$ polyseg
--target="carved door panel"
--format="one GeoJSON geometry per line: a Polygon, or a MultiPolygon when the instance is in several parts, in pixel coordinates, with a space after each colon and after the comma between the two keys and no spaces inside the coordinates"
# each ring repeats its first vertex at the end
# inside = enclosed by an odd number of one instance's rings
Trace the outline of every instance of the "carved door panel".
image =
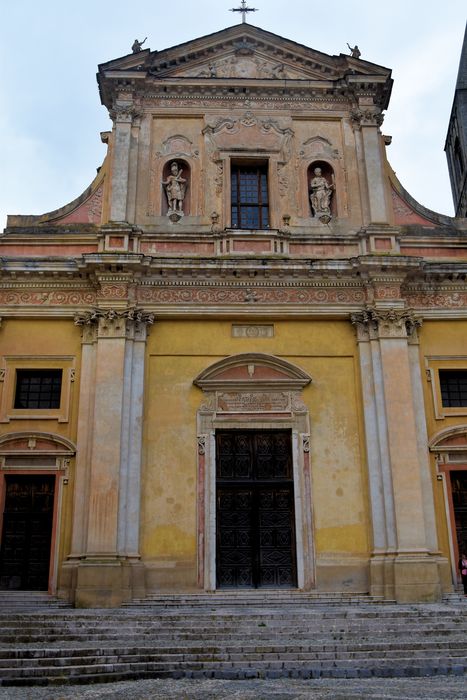
{"type": "Polygon", "coordinates": [[[47,590],[48,586],[53,516],[55,476],[34,476],[10,475],[6,477],[6,491],[0,555],[0,590],[47,590]]]}
{"type": "Polygon", "coordinates": [[[218,431],[216,435],[217,451],[217,556],[217,587],[291,587],[296,585],[294,514],[294,498],[290,431],[218,431]]]}
{"type": "Polygon", "coordinates": [[[467,471],[453,470],[451,473],[451,480],[452,498],[453,502],[457,541],[459,554],[467,547],[467,471]]]}

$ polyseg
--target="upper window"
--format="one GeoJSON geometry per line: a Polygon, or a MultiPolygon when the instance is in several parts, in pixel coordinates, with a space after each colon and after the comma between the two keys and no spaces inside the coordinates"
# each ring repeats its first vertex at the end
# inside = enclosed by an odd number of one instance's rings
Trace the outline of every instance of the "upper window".
{"type": "Polygon", "coordinates": [[[62,380],[62,369],[17,369],[16,374],[16,385],[14,405],[14,409],[56,409],[60,408],[60,404],[62,380]]]}
{"type": "Polygon", "coordinates": [[[265,229],[269,227],[269,205],[268,196],[267,163],[262,163],[232,164],[231,175],[231,224],[233,228],[246,229],[265,229]]]}
{"type": "Polygon", "coordinates": [[[463,407],[467,406],[467,370],[443,370],[439,369],[439,375],[442,403],[443,407],[463,407]]]}

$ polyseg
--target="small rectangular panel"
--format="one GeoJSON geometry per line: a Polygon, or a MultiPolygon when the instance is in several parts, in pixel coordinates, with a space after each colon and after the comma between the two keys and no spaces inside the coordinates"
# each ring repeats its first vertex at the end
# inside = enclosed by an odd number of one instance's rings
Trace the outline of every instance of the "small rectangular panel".
{"type": "Polygon", "coordinates": [[[270,338],[274,337],[274,325],[272,324],[232,324],[231,336],[235,338],[270,338]]]}
{"type": "Polygon", "coordinates": [[[229,392],[219,393],[217,397],[217,412],[224,413],[279,412],[290,411],[290,398],[287,392],[274,392],[229,392]]]}

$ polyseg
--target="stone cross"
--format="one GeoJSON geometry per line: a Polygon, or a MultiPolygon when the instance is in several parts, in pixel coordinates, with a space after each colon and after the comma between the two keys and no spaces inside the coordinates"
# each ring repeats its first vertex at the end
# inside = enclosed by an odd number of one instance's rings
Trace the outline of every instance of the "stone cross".
{"type": "Polygon", "coordinates": [[[242,14],[242,22],[246,24],[246,16],[248,12],[253,12],[257,11],[257,8],[249,8],[246,4],[246,0],[241,0],[241,7],[239,8],[233,8],[229,11],[236,12],[241,12],[242,14]]]}

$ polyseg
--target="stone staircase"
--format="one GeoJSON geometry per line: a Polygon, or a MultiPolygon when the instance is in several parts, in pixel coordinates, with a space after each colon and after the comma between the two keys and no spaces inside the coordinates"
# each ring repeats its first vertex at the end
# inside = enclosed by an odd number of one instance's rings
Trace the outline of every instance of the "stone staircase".
{"type": "Polygon", "coordinates": [[[0,591],[0,616],[6,612],[19,612],[23,613],[32,612],[49,611],[55,609],[61,609],[72,608],[69,604],[42,591],[0,591]]]}
{"type": "Polygon", "coordinates": [[[296,678],[346,678],[391,677],[462,674],[467,670],[467,605],[465,599],[448,603],[402,606],[358,596],[302,594],[298,592],[256,593],[222,593],[155,596],[128,604],[117,610],[77,610],[54,607],[22,610],[0,608],[0,677],[2,685],[76,684],[157,677],[222,678],[230,679],[291,677],[296,678]]]}
{"type": "Polygon", "coordinates": [[[340,606],[344,605],[351,606],[371,603],[376,604],[390,604],[396,601],[388,601],[382,597],[372,596],[362,593],[329,593],[303,592],[296,589],[291,590],[263,591],[219,591],[209,594],[204,593],[168,594],[149,594],[146,598],[136,599],[122,605],[122,609],[175,609],[188,608],[188,609],[212,605],[218,608],[229,608],[242,609],[254,606],[270,605],[290,608],[296,606],[302,607],[310,604],[331,606],[336,605],[340,606]]]}

